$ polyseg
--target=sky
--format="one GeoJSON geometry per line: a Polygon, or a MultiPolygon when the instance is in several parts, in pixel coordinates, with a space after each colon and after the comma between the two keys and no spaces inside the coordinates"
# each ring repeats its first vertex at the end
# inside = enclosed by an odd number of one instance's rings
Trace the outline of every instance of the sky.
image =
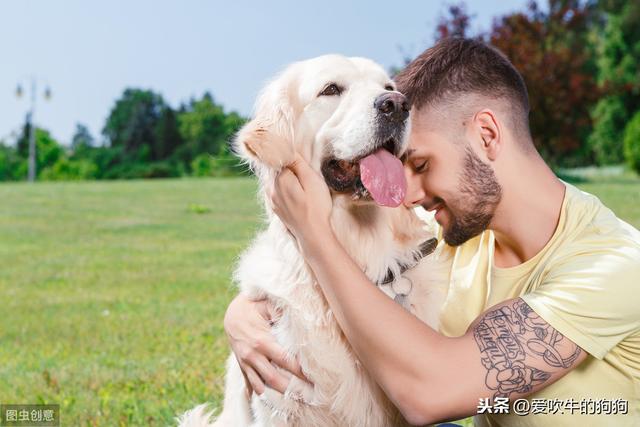
{"type": "MultiPolygon", "coordinates": [[[[165,100],[174,107],[207,91],[228,110],[250,115],[255,97],[265,81],[291,62],[328,53],[370,57],[387,68],[401,64],[405,54],[413,57],[432,44],[436,24],[450,2],[439,0],[410,0],[395,2],[372,0],[324,0],[320,1],[294,0],[251,1],[157,0],[0,0],[0,139],[12,143],[29,109],[31,80],[35,78],[37,87],[36,124],[52,132],[54,137],[66,145],[71,139],[77,123],[85,124],[99,142],[103,124],[116,100],[127,87],[151,89],[162,94],[165,100]],[[17,84],[23,85],[25,93],[19,100],[15,95],[17,84]],[[52,98],[46,102],[43,93],[46,86],[51,88],[52,98]]],[[[528,0],[467,0],[467,10],[473,17],[472,32],[489,29],[493,18],[525,8],[528,0]]]]}

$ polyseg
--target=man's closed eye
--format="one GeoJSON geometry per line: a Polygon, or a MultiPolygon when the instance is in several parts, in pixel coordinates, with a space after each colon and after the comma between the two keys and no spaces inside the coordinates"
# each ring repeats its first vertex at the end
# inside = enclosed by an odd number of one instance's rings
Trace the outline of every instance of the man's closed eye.
{"type": "Polygon", "coordinates": [[[428,161],[424,160],[421,164],[417,165],[414,165],[414,170],[416,173],[420,173],[424,171],[428,168],[428,161]]]}

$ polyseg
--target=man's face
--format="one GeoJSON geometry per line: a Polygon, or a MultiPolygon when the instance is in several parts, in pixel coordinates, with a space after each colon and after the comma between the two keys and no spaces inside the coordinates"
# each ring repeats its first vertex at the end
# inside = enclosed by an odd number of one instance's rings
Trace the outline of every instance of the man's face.
{"type": "Polygon", "coordinates": [[[404,205],[411,206],[420,205],[429,211],[436,211],[435,219],[443,227],[443,236],[447,244],[454,246],[460,245],[488,228],[501,196],[501,188],[491,167],[480,159],[472,147],[474,135],[466,131],[463,124],[450,124],[439,126],[434,117],[426,112],[412,112],[412,127],[405,165],[408,188],[404,205]],[[451,129],[456,125],[460,127],[451,129]]]}

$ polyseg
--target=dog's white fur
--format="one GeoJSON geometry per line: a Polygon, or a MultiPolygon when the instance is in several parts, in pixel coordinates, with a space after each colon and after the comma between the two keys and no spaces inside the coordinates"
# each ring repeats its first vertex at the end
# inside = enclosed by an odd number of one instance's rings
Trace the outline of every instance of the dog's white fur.
{"type": "MultiPolygon", "coordinates": [[[[258,235],[239,261],[233,277],[242,293],[256,299],[265,297],[282,310],[282,316],[273,329],[276,339],[292,357],[296,356],[313,387],[298,380],[293,382],[285,396],[268,387],[263,395],[246,400],[244,379],[234,356],[228,358],[224,408],[214,421],[203,404],[186,413],[179,420],[181,426],[377,426],[406,425],[403,417],[359,363],[336,322],[326,301],[300,253],[296,242],[270,208],[268,195],[272,188],[277,171],[292,160],[296,150],[317,170],[329,150],[340,159],[354,159],[373,151],[375,122],[374,99],[393,83],[382,68],[368,59],[329,55],[293,64],[267,86],[257,102],[255,118],[240,131],[235,143],[241,157],[248,161],[259,179],[260,197],[266,208],[267,228],[258,235]],[[340,96],[317,96],[323,87],[330,82],[336,82],[345,89],[340,96]]],[[[419,244],[433,236],[413,210],[402,207],[392,209],[377,206],[371,202],[354,201],[350,195],[334,194],[331,221],[336,234],[347,251],[373,282],[382,280],[390,268],[398,275],[402,264],[411,264],[419,244]]],[[[416,267],[404,274],[412,279],[414,286],[409,297],[411,312],[437,329],[438,310],[445,296],[443,270],[428,256],[416,267]]],[[[401,150],[406,149],[407,128],[401,150]]],[[[377,327],[376,318],[371,318],[371,327],[377,327]]]]}

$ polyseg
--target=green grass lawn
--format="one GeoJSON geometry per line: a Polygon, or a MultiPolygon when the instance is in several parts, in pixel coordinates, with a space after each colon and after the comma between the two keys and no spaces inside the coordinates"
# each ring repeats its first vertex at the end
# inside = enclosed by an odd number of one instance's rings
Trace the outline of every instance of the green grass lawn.
{"type": "MultiPolygon", "coordinates": [[[[219,402],[223,385],[223,363],[228,351],[222,328],[223,312],[235,292],[228,282],[235,258],[258,229],[260,216],[253,181],[244,177],[223,179],[17,184],[0,184],[0,403],[60,403],[63,425],[170,425],[174,416],[200,402],[219,402]]],[[[580,187],[597,195],[618,214],[636,227],[640,227],[640,179],[580,184],[580,187]]]]}

